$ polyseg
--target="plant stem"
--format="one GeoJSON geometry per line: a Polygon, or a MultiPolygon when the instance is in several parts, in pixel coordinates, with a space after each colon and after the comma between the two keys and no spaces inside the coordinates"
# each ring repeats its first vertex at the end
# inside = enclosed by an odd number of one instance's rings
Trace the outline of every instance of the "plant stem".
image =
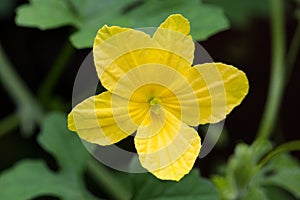
{"type": "Polygon", "coordinates": [[[283,0],[271,0],[271,25],[272,47],[272,55],[271,72],[271,76],[269,86],[269,90],[267,98],[266,105],[262,118],[258,133],[258,139],[267,139],[271,134],[273,130],[277,117],[281,102],[284,86],[285,71],[284,66],[285,45],[284,20],[284,5],[283,0]]]}
{"type": "Polygon", "coordinates": [[[95,159],[92,159],[88,160],[87,165],[88,172],[98,183],[104,187],[106,191],[114,197],[113,199],[120,200],[126,200],[130,199],[131,196],[130,191],[126,190],[126,188],[102,165],[97,161],[95,159]]]}
{"type": "Polygon", "coordinates": [[[0,124],[0,137],[4,135],[19,126],[20,120],[19,116],[17,115],[19,114],[14,113],[8,116],[3,119],[1,119],[0,124]]]}
{"type": "Polygon", "coordinates": [[[51,94],[53,89],[56,85],[59,79],[64,71],[66,64],[68,61],[72,56],[74,52],[74,48],[71,45],[69,41],[67,41],[60,52],[50,71],[47,75],[40,87],[38,93],[39,98],[45,105],[49,99],[49,97],[51,94]]]}
{"type": "Polygon", "coordinates": [[[287,67],[286,74],[286,86],[287,84],[289,79],[293,68],[295,64],[297,58],[298,52],[299,54],[300,40],[300,17],[298,20],[296,29],[293,37],[291,43],[290,47],[287,54],[286,63],[287,67]]]}
{"type": "MultiPolygon", "coordinates": [[[[28,121],[33,120],[36,122],[40,123],[42,118],[43,113],[41,108],[30,91],[26,85],[14,69],[4,53],[4,52],[0,43],[0,79],[3,85],[17,106],[19,110],[20,120],[24,122],[30,122],[28,121]]],[[[30,131],[32,124],[28,123],[22,123],[24,130],[30,131]]]]}
{"type": "Polygon", "coordinates": [[[1,45],[0,46],[0,74],[1,80],[5,88],[12,98],[17,105],[26,105],[33,101],[33,97],[23,81],[14,70],[12,66],[5,55],[1,45]]]}
{"type": "Polygon", "coordinates": [[[294,141],[290,141],[292,142],[285,143],[279,146],[268,154],[268,155],[263,158],[260,162],[258,166],[261,168],[267,164],[272,158],[281,153],[293,151],[300,151],[300,140],[296,140],[294,141]]]}

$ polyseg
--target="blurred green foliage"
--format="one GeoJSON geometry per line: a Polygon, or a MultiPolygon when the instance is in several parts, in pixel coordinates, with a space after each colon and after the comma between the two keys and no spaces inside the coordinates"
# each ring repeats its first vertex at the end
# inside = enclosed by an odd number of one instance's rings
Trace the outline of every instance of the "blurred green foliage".
{"type": "Polygon", "coordinates": [[[157,0],[140,1],[134,0],[116,0],[112,1],[100,0],[70,0],[66,1],[60,0],[31,0],[29,4],[22,5],[17,10],[16,23],[21,26],[36,27],[43,30],[68,25],[75,27],[76,31],[71,36],[71,42],[75,47],[80,48],[92,47],[94,37],[98,29],[105,24],[136,28],[145,27],[156,27],[169,15],[175,13],[180,13],[187,17],[191,23],[191,33],[195,40],[204,40],[216,33],[229,27],[228,21],[220,8],[210,5],[203,4],[197,0],[179,0],[175,1],[171,0],[164,0],[164,2],[157,0]]]}
{"type": "Polygon", "coordinates": [[[0,3],[0,19],[3,18],[5,18],[11,16],[13,12],[11,11],[13,11],[15,6],[17,2],[16,1],[18,0],[1,0],[0,3]]]}
{"type": "MultiPolygon", "coordinates": [[[[298,183],[300,179],[300,165],[297,160],[286,154],[274,154],[274,152],[278,152],[278,148],[283,150],[282,146],[277,148],[271,152],[272,146],[269,141],[256,141],[250,146],[243,144],[237,145],[233,156],[229,160],[223,175],[224,176],[216,175],[211,178],[219,189],[223,200],[242,199],[280,200],[284,196],[293,199],[291,196],[284,192],[280,192],[280,196],[274,196],[272,191],[281,189],[285,190],[294,196],[294,198],[300,198],[300,192],[298,183]],[[266,158],[273,154],[275,157],[269,161],[266,165],[262,165],[263,160],[262,158],[267,154],[266,158]]],[[[288,146],[280,153],[296,149],[300,149],[299,140],[297,143],[293,142],[289,145],[284,144],[283,146],[288,146]]]]}
{"type": "Polygon", "coordinates": [[[270,0],[250,0],[246,1],[236,0],[204,0],[205,3],[210,3],[210,4],[218,6],[224,9],[226,16],[229,18],[233,25],[237,27],[244,27],[248,25],[255,17],[267,17],[269,13],[269,8],[270,0]]]}
{"type": "Polygon", "coordinates": [[[87,190],[85,190],[84,183],[82,177],[85,167],[86,160],[89,154],[84,148],[77,136],[68,130],[67,127],[66,116],[59,113],[50,113],[44,120],[41,132],[38,139],[39,144],[55,158],[59,167],[59,171],[57,172],[50,170],[42,160],[23,160],[18,163],[12,168],[2,173],[0,177],[0,199],[7,200],[31,199],[38,196],[45,195],[51,195],[60,197],[67,200],[82,199],[93,199],[87,190]]]}
{"type": "Polygon", "coordinates": [[[137,175],[131,174],[134,186],[136,190],[132,199],[137,200],[149,199],[168,200],[168,199],[177,200],[185,199],[188,200],[193,200],[197,199],[202,200],[216,200],[220,199],[219,195],[213,184],[209,181],[205,179],[200,177],[198,171],[195,169],[191,172],[179,182],[169,181],[163,181],[159,180],[152,176],[149,176],[149,174],[143,174],[137,175]]]}

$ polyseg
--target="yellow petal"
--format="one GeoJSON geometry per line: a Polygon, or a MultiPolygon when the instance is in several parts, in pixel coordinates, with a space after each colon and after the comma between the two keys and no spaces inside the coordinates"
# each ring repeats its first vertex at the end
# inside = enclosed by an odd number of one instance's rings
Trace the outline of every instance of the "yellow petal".
{"type": "Polygon", "coordinates": [[[88,98],[81,103],[74,107],[68,117],[68,126],[71,131],[76,131],[81,138],[89,142],[94,143],[101,145],[107,145],[115,143],[121,140],[131,134],[136,130],[138,125],[132,121],[139,121],[139,118],[143,119],[143,113],[148,112],[142,110],[138,107],[130,106],[132,107],[128,108],[128,100],[119,97],[108,92],[101,93],[102,94],[88,98]],[[129,112],[136,113],[130,115],[129,112]],[[139,109],[137,112],[136,109],[139,109]]]}
{"type": "Polygon", "coordinates": [[[176,31],[181,33],[185,35],[189,35],[190,31],[190,24],[188,20],[180,14],[173,14],[169,16],[159,27],[160,28],[168,29],[176,31]]]}
{"type": "Polygon", "coordinates": [[[151,107],[149,113],[146,117],[137,131],[137,135],[135,137],[135,145],[139,155],[139,159],[143,167],[145,168],[157,177],[166,180],[179,180],[191,170],[198,155],[201,147],[200,138],[195,130],[183,123],[161,106],[157,105],[159,107],[151,107]]]}
{"type": "MultiPolygon", "coordinates": [[[[94,62],[98,76],[101,80],[102,73],[107,70],[107,67],[111,65],[115,60],[124,54],[129,53],[138,49],[153,47],[153,42],[150,36],[140,31],[135,30],[127,28],[123,28],[115,26],[109,27],[105,25],[99,30],[95,39],[93,50],[94,62]]],[[[125,68],[131,68],[131,66],[126,65],[125,68]]],[[[130,57],[130,59],[135,59],[135,57],[130,57]]]]}
{"type": "MultiPolygon", "coordinates": [[[[113,61],[110,65],[106,66],[105,70],[101,75],[100,79],[103,86],[110,91],[113,92],[117,86],[118,82],[127,75],[124,74],[140,66],[148,64],[149,68],[151,64],[155,65],[160,64],[167,66],[171,66],[175,70],[181,73],[184,73],[189,65],[187,61],[181,57],[173,53],[161,49],[147,48],[145,49],[141,49],[125,53],[118,58],[113,61]]],[[[143,75],[149,77],[150,75],[143,73],[143,75]]],[[[158,71],[155,72],[158,74],[158,71]]]]}
{"type": "Polygon", "coordinates": [[[108,39],[122,32],[130,30],[129,28],[124,28],[117,26],[112,26],[110,27],[106,25],[105,25],[100,29],[99,29],[95,38],[94,41],[93,47],[96,48],[97,48],[98,45],[108,39]]]}
{"type": "Polygon", "coordinates": [[[200,124],[211,123],[215,123],[220,121],[224,119],[232,110],[232,109],[240,104],[248,92],[249,87],[247,77],[243,72],[232,66],[220,63],[207,63],[205,64],[197,65],[193,67],[187,72],[186,76],[194,90],[195,93],[198,99],[200,115],[200,124]]]}
{"type": "Polygon", "coordinates": [[[190,30],[190,24],[188,20],[181,15],[179,14],[175,14],[169,16],[158,28],[155,33],[154,32],[153,38],[160,46],[162,48],[181,56],[183,58],[191,65],[193,63],[194,53],[195,48],[194,43],[190,35],[189,36],[190,30]]]}
{"type": "Polygon", "coordinates": [[[150,64],[150,63],[167,65],[182,73],[185,72],[190,65],[193,59],[194,45],[192,39],[179,32],[169,29],[159,28],[153,39],[143,32],[131,29],[114,26],[112,27],[104,26],[99,30],[95,39],[93,51],[95,65],[98,76],[102,84],[108,91],[113,92],[114,88],[116,84],[124,74],[134,68],[144,64],[150,64]]]}
{"type": "Polygon", "coordinates": [[[129,71],[119,80],[112,92],[127,99],[130,99],[130,102],[141,102],[139,103],[149,104],[150,99],[155,98],[160,99],[160,104],[180,120],[190,125],[195,126],[199,124],[199,114],[197,98],[192,87],[183,74],[171,67],[159,64],[144,64],[129,71]]]}

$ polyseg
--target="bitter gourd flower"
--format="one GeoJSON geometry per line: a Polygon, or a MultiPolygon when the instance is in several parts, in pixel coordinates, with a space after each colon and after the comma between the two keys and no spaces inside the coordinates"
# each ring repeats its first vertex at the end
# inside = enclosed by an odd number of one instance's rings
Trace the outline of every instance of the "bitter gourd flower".
{"type": "Polygon", "coordinates": [[[209,63],[193,65],[195,46],[190,33],[190,22],[180,14],[173,14],[168,17],[156,30],[152,36],[141,31],[128,28],[104,25],[98,32],[95,38],[93,48],[94,62],[99,79],[107,91],[87,99],[75,106],[68,116],[68,126],[70,130],[76,131],[81,138],[89,142],[101,145],[111,145],[135,133],[134,142],[141,165],[159,179],[178,181],[191,170],[200,151],[201,145],[200,137],[194,127],[200,124],[215,123],[223,120],[234,107],[240,104],[248,91],[248,81],[246,76],[243,72],[232,66],[220,63],[209,63]]]}

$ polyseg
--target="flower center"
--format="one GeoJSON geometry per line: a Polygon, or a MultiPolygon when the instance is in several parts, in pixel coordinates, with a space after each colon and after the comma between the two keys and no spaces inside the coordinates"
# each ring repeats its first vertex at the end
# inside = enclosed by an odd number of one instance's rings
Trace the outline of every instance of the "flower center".
{"type": "Polygon", "coordinates": [[[152,107],[153,106],[162,102],[161,101],[159,98],[153,97],[151,99],[150,97],[149,103],[152,107]]]}
{"type": "Polygon", "coordinates": [[[151,112],[157,115],[159,115],[161,111],[161,104],[160,106],[161,100],[159,98],[154,97],[150,98],[149,103],[149,104],[151,107],[151,112]]]}

